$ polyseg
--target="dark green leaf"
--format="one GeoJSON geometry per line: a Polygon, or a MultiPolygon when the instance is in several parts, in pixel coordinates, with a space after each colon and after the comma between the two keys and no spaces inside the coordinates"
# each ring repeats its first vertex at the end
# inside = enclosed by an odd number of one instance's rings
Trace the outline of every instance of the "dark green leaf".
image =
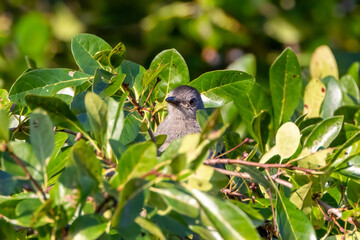
{"type": "Polygon", "coordinates": [[[30,138],[31,144],[36,156],[40,163],[43,167],[47,164],[51,156],[54,149],[55,142],[55,138],[54,134],[53,125],[50,119],[47,115],[46,112],[41,109],[37,109],[33,111],[30,117],[30,138]]]}
{"type": "Polygon", "coordinates": [[[316,235],[314,229],[306,215],[300,210],[296,208],[294,204],[289,201],[287,197],[283,193],[279,193],[277,199],[276,218],[277,224],[279,228],[279,232],[283,240],[284,239],[302,239],[317,240],[316,235]]]}
{"type": "Polygon", "coordinates": [[[343,106],[339,108],[334,112],[334,116],[344,116],[344,122],[350,123],[352,124],[356,123],[354,121],[356,113],[360,110],[360,107],[358,106],[343,106]]]}
{"type": "Polygon", "coordinates": [[[108,107],[108,118],[107,129],[108,133],[107,134],[109,139],[121,140],[120,139],[120,138],[124,125],[124,116],[123,105],[128,95],[127,93],[122,95],[119,101],[120,102],[117,102],[111,98],[109,100],[107,105],[108,107]]]}
{"type": "Polygon", "coordinates": [[[125,46],[121,41],[119,44],[112,49],[108,57],[109,59],[110,66],[114,69],[121,65],[126,55],[126,50],[125,46]]]}
{"type": "Polygon", "coordinates": [[[10,91],[9,96],[12,101],[17,104],[24,106],[26,105],[24,99],[26,95],[31,94],[43,96],[53,96],[59,91],[67,87],[71,87],[78,86],[90,80],[91,76],[83,73],[68,69],[37,69],[26,73],[20,76],[13,85],[10,91]]]}
{"type": "Polygon", "coordinates": [[[358,181],[352,180],[354,179],[349,179],[347,185],[347,197],[349,201],[353,208],[355,208],[359,206],[360,200],[360,182],[358,181]]]}
{"type": "Polygon", "coordinates": [[[158,54],[153,60],[150,65],[149,69],[153,70],[158,69],[159,65],[163,65],[167,64],[165,68],[160,72],[159,77],[161,80],[155,89],[152,95],[157,101],[162,102],[167,94],[173,89],[181,85],[185,85],[190,82],[189,71],[185,61],[181,55],[174,49],[168,49],[170,50],[165,50],[158,54]]]}
{"type": "Polygon", "coordinates": [[[135,91],[136,98],[138,99],[143,90],[142,85],[142,79],[146,71],[145,68],[138,64],[127,60],[124,60],[120,66],[116,69],[118,73],[118,74],[122,73],[126,75],[125,80],[124,78],[124,83],[129,85],[129,88],[133,88],[135,91]]]}
{"type": "Polygon", "coordinates": [[[290,48],[286,48],[283,52],[275,61],[272,65],[270,69],[270,89],[272,97],[272,103],[274,112],[274,116],[275,130],[277,130],[282,123],[289,121],[291,116],[296,108],[300,99],[302,82],[301,77],[301,72],[299,63],[295,54],[290,48]]]}
{"type": "Polygon", "coordinates": [[[231,70],[219,70],[205,73],[196,79],[192,81],[189,85],[196,88],[203,96],[203,100],[206,107],[218,107],[223,105],[232,100],[249,92],[254,84],[254,78],[250,75],[244,72],[237,71],[231,70]]]}
{"type": "Polygon", "coordinates": [[[61,100],[55,97],[47,97],[32,95],[27,95],[25,98],[26,102],[31,109],[34,109],[38,107],[44,109],[48,114],[51,119],[55,125],[69,129],[75,132],[83,132],[83,129],[79,121],[69,108],[69,106],[61,100]]]}
{"type": "Polygon", "coordinates": [[[107,136],[107,113],[108,111],[106,103],[97,95],[94,93],[90,92],[85,95],[85,105],[87,113],[90,123],[91,126],[95,136],[95,138],[101,146],[105,147],[107,136]]]}
{"type": "Polygon", "coordinates": [[[141,123],[139,119],[141,117],[137,114],[139,113],[130,113],[125,117],[123,130],[120,137],[120,142],[124,145],[126,145],[132,142],[136,138],[139,133],[140,125],[141,123]]]}
{"type": "Polygon", "coordinates": [[[94,59],[95,54],[103,50],[112,50],[111,46],[103,40],[95,35],[88,34],[79,34],[73,37],[71,43],[71,50],[75,60],[77,64],[83,72],[92,75],[94,75],[96,69],[101,67],[100,63],[94,59]]]}
{"type": "MultiPolygon", "coordinates": [[[[6,196],[14,193],[14,190],[16,186],[17,182],[17,180],[10,174],[1,170],[0,171],[0,183],[1,181],[0,188],[0,195],[6,196]]],[[[1,229],[1,225],[0,227],[1,229]]]]}
{"type": "Polygon", "coordinates": [[[327,148],[335,138],[336,138],[340,131],[343,123],[343,116],[337,116],[325,120],[318,124],[310,134],[306,140],[303,146],[308,148],[313,152],[317,151],[320,147],[327,148]]]}

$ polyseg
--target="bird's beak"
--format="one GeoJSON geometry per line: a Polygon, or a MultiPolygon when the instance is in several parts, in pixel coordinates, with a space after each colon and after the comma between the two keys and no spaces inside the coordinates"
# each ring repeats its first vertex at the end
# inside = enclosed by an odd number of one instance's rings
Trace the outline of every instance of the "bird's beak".
{"type": "Polygon", "coordinates": [[[179,105],[180,101],[177,99],[175,98],[177,97],[169,97],[165,99],[166,102],[167,100],[167,102],[175,105],[179,105]]]}

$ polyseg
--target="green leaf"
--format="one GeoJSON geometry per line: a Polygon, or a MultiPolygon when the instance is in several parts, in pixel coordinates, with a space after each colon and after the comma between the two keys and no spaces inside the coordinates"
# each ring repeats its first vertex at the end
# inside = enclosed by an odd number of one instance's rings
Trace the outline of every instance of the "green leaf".
{"type": "Polygon", "coordinates": [[[347,197],[349,201],[353,208],[355,208],[359,206],[360,200],[360,182],[358,181],[352,180],[354,179],[349,179],[347,185],[347,197]]]}
{"type": "Polygon", "coordinates": [[[55,142],[55,138],[54,134],[53,125],[50,119],[47,115],[46,112],[40,109],[35,109],[30,116],[30,141],[33,149],[37,158],[42,166],[45,167],[47,164],[51,156],[54,149],[55,142]]]}
{"type": "Polygon", "coordinates": [[[338,69],[336,61],[334,56],[331,50],[328,46],[324,45],[317,47],[313,54],[311,59],[310,66],[310,73],[312,78],[321,79],[330,75],[338,79],[339,77],[338,69]]]}
{"type": "Polygon", "coordinates": [[[69,129],[75,132],[84,132],[81,124],[77,118],[70,109],[68,105],[58,98],[54,97],[47,97],[32,95],[27,95],[25,98],[26,102],[31,109],[34,109],[38,107],[44,109],[48,114],[51,119],[55,125],[69,129]]]}
{"type": "Polygon", "coordinates": [[[249,92],[254,84],[254,78],[250,75],[244,72],[231,70],[219,70],[205,73],[196,79],[192,81],[189,85],[195,88],[202,94],[205,107],[219,107],[223,105],[237,97],[249,92]]]}
{"type": "Polygon", "coordinates": [[[161,80],[154,90],[153,94],[154,98],[160,102],[162,102],[167,94],[173,89],[181,85],[185,85],[190,82],[189,71],[185,61],[181,55],[174,49],[168,49],[170,50],[165,50],[160,53],[156,56],[151,63],[149,69],[154,70],[158,68],[160,64],[161,65],[167,64],[165,68],[160,72],[159,77],[161,80]]]}
{"type": "Polygon", "coordinates": [[[124,185],[127,182],[131,179],[138,177],[140,177],[145,174],[152,170],[157,163],[157,157],[156,159],[157,154],[155,145],[151,142],[144,142],[142,143],[138,143],[130,147],[126,150],[118,161],[117,172],[118,173],[120,186],[124,185]]]}
{"type": "Polygon", "coordinates": [[[199,205],[195,199],[190,195],[175,185],[166,184],[164,187],[158,187],[154,188],[154,187],[150,188],[151,191],[160,195],[169,207],[170,207],[175,211],[181,214],[185,215],[189,217],[194,218],[198,217],[199,213],[199,205]]]}
{"type": "Polygon", "coordinates": [[[244,121],[250,134],[255,138],[258,138],[254,131],[252,124],[253,119],[257,116],[263,111],[270,113],[272,113],[271,99],[270,97],[261,86],[261,85],[255,82],[251,90],[245,92],[240,94],[233,98],[234,103],[237,108],[239,112],[241,117],[244,121]]]}
{"type": "Polygon", "coordinates": [[[335,110],[334,115],[335,116],[344,116],[344,122],[354,124],[355,122],[355,117],[357,113],[360,109],[360,107],[358,106],[343,106],[335,110]]]}
{"type": "Polygon", "coordinates": [[[360,84],[359,79],[360,62],[354,62],[350,67],[347,72],[347,74],[351,75],[353,79],[354,79],[358,86],[360,84]]]}
{"type": "Polygon", "coordinates": [[[62,154],[61,149],[65,143],[68,138],[68,134],[61,132],[59,132],[55,134],[55,145],[54,150],[48,164],[47,164],[46,168],[49,179],[59,172],[64,168],[68,158],[62,155],[59,159],[58,156],[62,154]]]}
{"type": "Polygon", "coordinates": [[[255,55],[250,53],[251,54],[247,54],[243,55],[236,60],[232,63],[225,69],[229,70],[234,70],[243,71],[248,73],[255,77],[256,73],[256,60],[255,55]]]}
{"type": "Polygon", "coordinates": [[[10,90],[9,95],[11,101],[22,106],[26,105],[24,99],[26,95],[30,94],[44,96],[53,96],[59,91],[67,87],[71,87],[78,86],[90,80],[91,76],[83,73],[68,69],[37,69],[26,73],[20,76],[13,85],[10,90]]]}
{"type": "Polygon", "coordinates": [[[94,74],[97,68],[101,68],[100,63],[94,59],[95,54],[100,51],[107,50],[112,50],[112,47],[102,39],[94,35],[88,34],[79,34],[73,37],[71,43],[71,50],[75,60],[77,64],[83,72],[91,75],[95,75],[94,74]]]}
{"type": "Polygon", "coordinates": [[[339,83],[342,93],[343,98],[342,99],[342,104],[345,105],[355,105],[359,103],[360,97],[359,89],[354,79],[351,75],[347,74],[347,75],[342,76],[339,83]]]}
{"type": "Polygon", "coordinates": [[[265,146],[268,139],[269,133],[269,125],[271,122],[271,116],[269,112],[265,111],[261,111],[258,115],[256,115],[252,121],[252,129],[254,133],[256,142],[258,143],[259,148],[260,152],[265,153],[265,146]]]}
{"type": "Polygon", "coordinates": [[[1,143],[1,140],[8,141],[9,139],[9,131],[10,119],[6,110],[0,109],[0,141],[1,143]]]}
{"type": "Polygon", "coordinates": [[[106,49],[108,50],[103,50],[96,52],[96,54],[92,57],[97,61],[103,66],[109,66],[110,62],[109,64],[109,59],[108,57],[111,51],[110,49],[106,49]]]}
{"type": "Polygon", "coordinates": [[[95,139],[99,142],[100,146],[106,147],[103,145],[106,143],[107,135],[107,112],[108,112],[106,103],[97,95],[94,93],[90,92],[85,95],[85,105],[90,124],[94,133],[95,139]]]}
{"type": "Polygon", "coordinates": [[[8,222],[3,218],[1,218],[0,221],[0,238],[3,239],[17,239],[16,231],[15,230],[13,225],[8,222]]]}
{"type": "Polygon", "coordinates": [[[103,222],[105,221],[99,216],[91,214],[87,214],[89,215],[84,215],[80,216],[77,218],[75,220],[71,225],[69,231],[69,236],[67,236],[71,239],[90,239],[88,240],[97,239],[101,236],[104,232],[107,226],[107,222],[103,222]]]}
{"type": "Polygon", "coordinates": [[[297,58],[294,52],[290,48],[286,48],[283,52],[275,61],[272,65],[270,69],[270,89],[272,97],[272,103],[274,112],[274,116],[275,130],[277,130],[282,123],[289,121],[291,116],[296,108],[300,99],[302,83],[300,66],[297,58]]]}
{"type": "Polygon", "coordinates": [[[160,228],[152,222],[146,219],[147,218],[137,217],[135,220],[136,223],[140,226],[148,231],[158,239],[162,240],[166,240],[166,239],[160,228]]]}
{"type": "Polygon", "coordinates": [[[216,194],[222,189],[227,186],[228,182],[229,182],[229,178],[223,174],[219,173],[219,172],[214,170],[213,167],[203,165],[199,165],[201,166],[196,170],[194,174],[190,175],[187,179],[189,187],[190,186],[193,188],[206,192],[210,192],[216,194]]]}
{"type": "Polygon", "coordinates": [[[355,156],[345,163],[345,166],[338,171],[341,174],[350,178],[357,180],[360,178],[360,156],[355,156]]]}
{"type": "Polygon", "coordinates": [[[300,210],[296,208],[294,204],[289,201],[287,197],[283,193],[279,192],[278,193],[276,213],[276,219],[280,234],[282,239],[303,239],[316,240],[316,234],[313,227],[311,223],[305,214],[300,210]]]}
{"type": "Polygon", "coordinates": [[[343,123],[343,116],[337,116],[325,120],[318,124],[305,141],[303,146],[309,148],[312,152],[316,152],[320,147],[325,148],[327,148],[335,138],[336,138],[340,131],[343,123]]]}
{"type": "Polygon", "coordinates": [[[223,239],[260,239],[254,226],[248,216],[244,212],[234,205],[229,201],[222,200],[211,196],[198,190],[193,189],[189,190],[199,203],[207,216],[220,234],[223,239]]]}
{"type": "Polygon", "coordinates": [[[130,113],[125,117],[123,130],[120,137],[120,142],[124,145],[126,145],[130,143],[135,140],[136,137],[138,136],[141,122],[139,119],[141,117],[137,114],[139,113],[130,113]]]}
{"type": "Polygon", "coordinates": [[[118,45],[113,48],[109,54],[108,58],[109,58],[110,67],[114,69],[121,65],[121,64],[125,58],[126,54],[126,50],[125,46],[121,41],[118,45]]]}
{"type": "Polygon", "coordinates": [[[97,94],[101,97],[105,97],[114,95],[119,89],[125,78],[125,74],[115,75],[102,69],[97,69],[94,76],[93,91],[93,92],[97,94]]]}
{"type": "Polygon", "coordinates": [[[341,106],[343,97],[341,89],[338,81],[332,76],[328,76],[323,79],[322,80],[324,84],[326,87],[326,95],[321,108],[321,117],[325,119],[333,116],[336,109],[337,109],[341,106]]]}
{"type": "Polygon", "coordinates": [[[107,134],[109,139],[112,139],[119,140],[124,126],[124,115],[123,106],[126,99],[128,95],[128,93],[126,93],[121,96],[119,102],[117,102],[111,98],[108,101],[108,105],[107,103],[108,109],[108,114],[107,119],[108,117],[107,130],[107,134]]]}
{"type": "MultiPolygon", "coordinates": [[[[7,196],[7,195],[11,195],[15,193],[14,191],[16,187],[17,181],[17,179],[7,172],[0,170],[0,182],[2,183],[0,186],[0,195],[7,196]]],[[[1,232],[0,235],[1,237],[1,232]]],[[[1,229],[1,225],[0,227],[1,229]]]]}
{"type": "Polygon", "coordinates": [[[142,92],[143,91],[142,82],[143,77],[146,71],[145,68],[138,64],[127,60],[124,60],[122,63],[116,70],[118,74],[122,73],[126,75],[125,80],[124,78],[124,83],[129,85],[129,88],[131,88],[135,90],[135,95],[137,99],[138,99],[142,92]]]}

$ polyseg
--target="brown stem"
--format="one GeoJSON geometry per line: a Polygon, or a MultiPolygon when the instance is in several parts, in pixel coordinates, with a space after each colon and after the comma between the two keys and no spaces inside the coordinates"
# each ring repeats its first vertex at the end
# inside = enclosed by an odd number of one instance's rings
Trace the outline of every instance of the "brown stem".
{"type": "Polygon", "coordinates": [[[13,160],[24,170],[26,175],[29,179],[34,185],[38,191],[42,194],[43,198],[45,201],[47,200],[46,196],[38,182],[34,179],[20,158],[19,158],[12,152],[8,150],[10,149],[6,149],[9,153],[13,160]]]}
{"type": "Polygon", "coordinates": [[[222,191],[220,192],[222,192],[227,195],[235,196],[241,199],[244,199],[249,198],[245,195],[234,191],[231,191],[231,189],[224,188],[220,190],[222,191]]]}
{"type": "MultiPolygon", "coordinates": [[[[243,173],[232,171],[226,170],[219,168],[215,168],[214,166],[214,170],[215,170],[226,175],[240,177],[246,179],[252,179],[252,177],[247,173],[243,173]]],[[[278,178],[272,176],[272,179],[276,182],[291,189],[293,186],[292,184],[282,179],[278,178]]],[[[269,179],[267,178],[269,177],[265,176],[266,179],[269,179]]]]}
{"type": "Polygon", "coordinates": [[[76,136],[76,139],[79,140],[79,139],[88,140],[87,138],[83,136],[80,132],[74,132],[68,129],[61,129],[59,130],[55,128],[57,127],[54,127],[54,130],[58,132],[62,132],[70,134],[76,136]]]}
{"type": "MultiPolygon", "coordinates": [[[[129,90],[128,85],[123,83],[122,86],[129,94],[128,97],[130,101],[134,106],[141,117],[144,118],[144,111],[143,113],[142,108],[136,100],[131,91],[129,90]]],[[[151,129],[149,127],[147,130],[151,139],[155,144],[156,146],[156,140],[154,135],[151,129]]]]}
{"type": "Polygon", "coordinates": [[[153,91],[157,85],[161,80],[158,76],[157,79],[157,80],[155,84],[150,91],[143,105],[143,107],[144,107],[151,95],[153,91]]]}
{"type": "Polygon", "coordinates": [[[314,169],[308,169],[300,167],[294,166],[287,164],[267,164],[263,163],[253,162],[237,159],[218,159],[214,158],[216,159],[209,159],[205,161],[204,162],[204,163],[209,165],[220,164],[238,164],[242,165],[258,167],[265,168],[284,168],[293,170],[297,170],[302,171],[308,173],[320,173],[320,172],[314,169]]]}
{"type": "Polygon", "coordinates": [[[228,153],[233,151],[237,148],[244,144],[245,143],[249,141],[248,137],[247,139],[246,137],[245,140],[238,145],[231,149],[227,151],[226,152],[219,155],[214,158],[216,159],[221,158],[219,157],[226,155],[224,154],[228,154],[228,153]]]}

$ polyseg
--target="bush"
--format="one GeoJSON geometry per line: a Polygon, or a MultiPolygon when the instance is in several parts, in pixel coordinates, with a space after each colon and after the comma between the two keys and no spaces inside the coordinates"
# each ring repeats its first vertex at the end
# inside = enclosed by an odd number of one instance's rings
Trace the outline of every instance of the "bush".
{"type": "Polygon", "coordinates": [[[108,239],[156,238],[249,239],[271,238],[300,239],[332,238],[343,236],[358,238],[360,189],[359,173],[360,168],[359,89],[359,63],[354,63],[346,74],[339,79],[337,65],[330,49],[325,46],[318,47],[312,57],[309,75],[302,74],[297,57],[290,48],[285,49],[271,66],[269,77],[270,93],[248,73],[235,70],[210,71],[191,81],[186,63],[175,49],[165,50],[156,56],[148,69],[125,59],[126,51],[122,42],[113,48],[100,38],[89,34],[79,34],[72,39],[72,53],[80,70],[64,69],[35,69],[31,66],[16,80],[9,93],[1,89],[0,114],[1,165],[0,176],[0,235],[2,239],[28,238],[51,239],[67,238],[108,239]],[[203,131],[174,141],[158,158],[156,149],[165,141],[165,136],[153,137],[153,131],[166,115],[164,97],[175,87],[187,84],[196,88],[202,93],[207,111],[198,111],[198,119],[203,131]],[[226,170],[212,166],[220,163],[225,164],[226,170]],[[208,159],[209,151],[215,152],[213,158],[208,159]],[[65,88],[72,94],[65,94],[65,88]]]}

